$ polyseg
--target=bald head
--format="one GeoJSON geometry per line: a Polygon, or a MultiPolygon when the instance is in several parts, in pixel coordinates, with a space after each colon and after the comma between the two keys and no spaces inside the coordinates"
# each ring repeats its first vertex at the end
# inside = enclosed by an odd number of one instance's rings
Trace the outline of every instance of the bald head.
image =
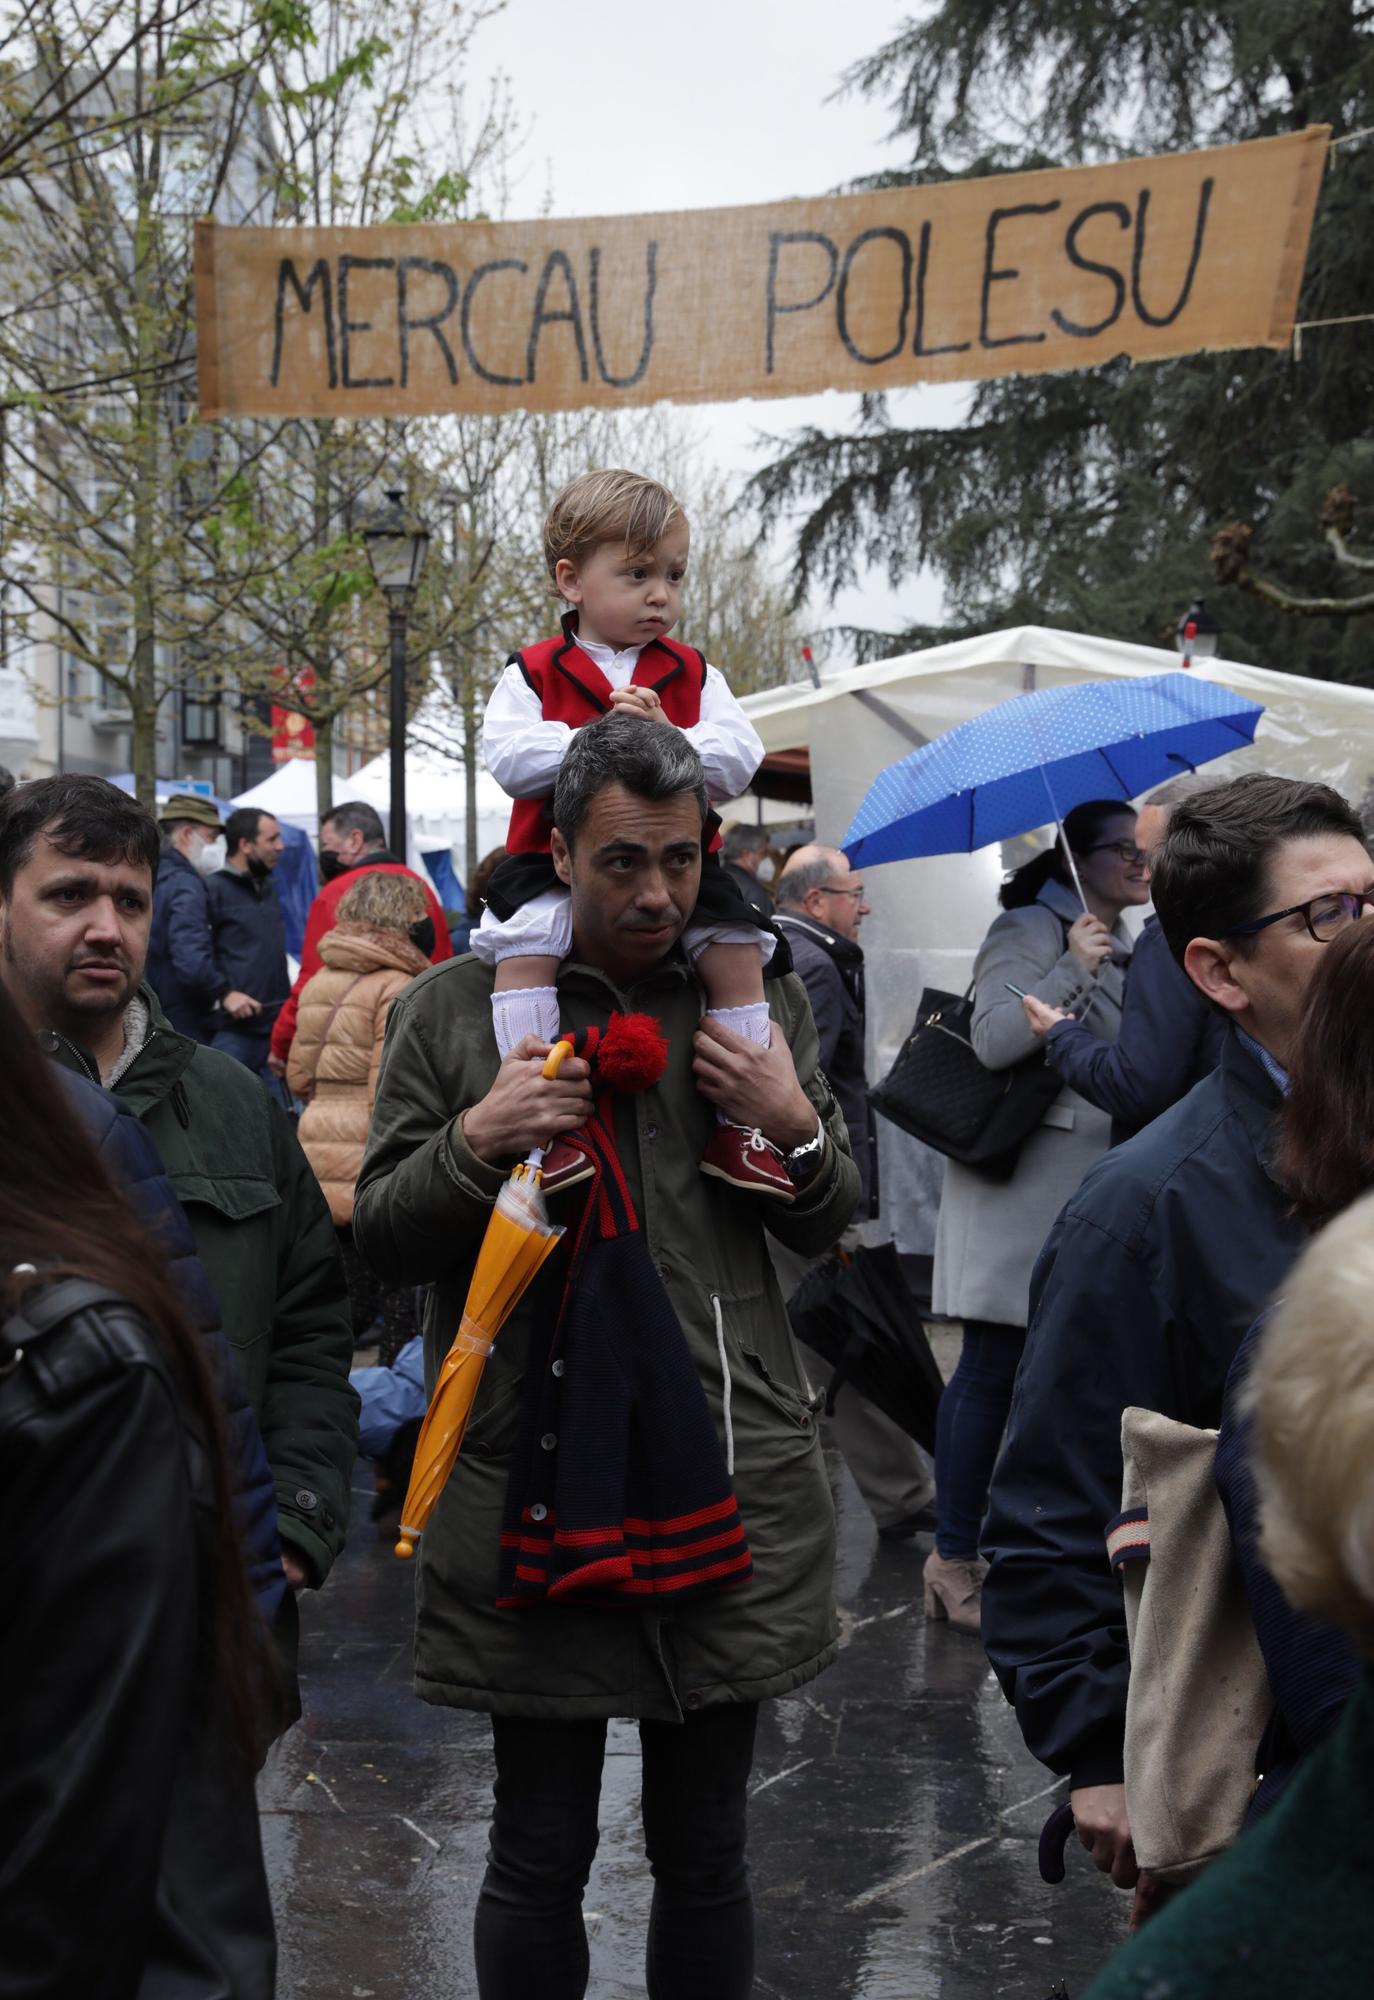
{"type": "Polygon", "coordinates": [[[793,851],[777,882],[775,898],[778,909],[804,915],[845,938],[855,940],[863,916],[869,912],[861,879],[853,874],[847,857],[837,849],[817,844],[809,844],[793,851]]]}

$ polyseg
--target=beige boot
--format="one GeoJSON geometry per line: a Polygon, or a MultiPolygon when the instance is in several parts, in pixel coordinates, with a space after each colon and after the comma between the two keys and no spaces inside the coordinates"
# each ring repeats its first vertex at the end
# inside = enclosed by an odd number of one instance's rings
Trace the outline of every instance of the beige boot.
{"type": "Polygon", "coordinates": [[[980,1633],[982,1583],[987,1567],[981,1560],[945,1560],[936,1549],[927,1559],[923,1572],[925,1617],[933,1621],[945,1620],[958,1629],[976,1635],[980,1633]]]}

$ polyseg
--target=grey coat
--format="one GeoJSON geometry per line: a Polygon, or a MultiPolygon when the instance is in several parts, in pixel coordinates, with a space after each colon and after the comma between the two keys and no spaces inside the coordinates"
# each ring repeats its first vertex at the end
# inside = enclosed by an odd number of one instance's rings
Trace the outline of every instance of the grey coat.
{"type": "MultiPolygon", "coordinates": [[[[1011,1179],[999,1183],[953,1161],[948,1162],[936,1233],[933,1306],[941,1315],[1027,1326],[1030,1271],[1059,1212],[1110,1140],[1110,1118],[1066,1086],[1023,1146],[1011,1179]]],[[[1083,912],[1075,894],[1051,880],[1033,904],[997,916],[976,959],[972,1040],[980,1061],[993,1070],[1010,1067],[1040,1048],[1017,997],[1007,990],[1007,981],[1053,1006],[1076,1010],[1093,1032],[1113,1042],[1118,1032],[1130,944],[1120,924],[1113,934],[1113,954],[1093,981],[1065,947],[1065,926],[1083,912]]]]}

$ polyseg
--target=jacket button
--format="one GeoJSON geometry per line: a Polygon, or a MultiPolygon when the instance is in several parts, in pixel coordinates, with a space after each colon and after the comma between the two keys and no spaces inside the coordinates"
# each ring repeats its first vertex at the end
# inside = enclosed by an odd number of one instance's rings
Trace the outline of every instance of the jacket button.
{"type": "Polygon", "coordinates": [[[294,1498],[296,1506],[304,1512],[311,1513],[317,1510],[319,1506],[319,1500],[315,1493],[307,1489],[298,1489],[295,1494],[294,1498]]]}
{"type": "Polygon", "coordinates": [[[807,1413],[803,1413],[800,1418],[800,1424],[801,1428],[806,1429],[810,1427],[811,1423],[811,1416],[807,1413]]]}
{"type": "Polygon", "coordinates": [[[672,1268],[664,1264],[660,1264],[656,1267],[657,1274],[663,1282],[667,1282],[671,1280],[673,1275],[672,1268]]]}
{"type": "Polygon", "coordinates": [[[690,1691],[684,1697],[684,1705],[689,1709],[695,1709],[699,1707],[701,1702],[701,1697],[699,1693],[695,1691],[690,1691]]]}
{"type": "Polygon", "coordinates": [[[535,1522],[543,1522],[547,1517],[547,1507],[542,1503],[534,1503],[529,1510],[531,1520],[535,1522]]]}
{"type": "Polygon", "coordinates": [[[553,1361],[551,1365],[551,1372],[555,1378],[562,1378],[565,1370],[564,1359],[560,1358],[553,1361]]]}
{"type": "Polygon", "coordinates": [[[658,1128],[656,1124],[650,1123],[646,1128],[646,1135],[651,1141],[656,1140],[658,1133],[658,1128]]]}
{"type": "Polygon", "coordinates": [[[555,1433],[549,1432],[542,1435],[540,1442],[541,1450],[550,1451],[556,1449],[557,1438],[555,1433]]]}

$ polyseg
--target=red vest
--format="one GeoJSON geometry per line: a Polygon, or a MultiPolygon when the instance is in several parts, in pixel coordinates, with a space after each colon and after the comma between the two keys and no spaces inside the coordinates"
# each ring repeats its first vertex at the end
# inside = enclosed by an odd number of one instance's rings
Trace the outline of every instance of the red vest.
{"type": "MultiPolygon", "coordinates": [[[[542,717],[580,728],[611,711],[611,685],[593,659],[577,645],[575,632],[570,630],[511,656],[509,664],[518,666],[531,689],[540,697],[542,717]]],[[[667,718],[681,729],[698,724],[707,669],[705,659],[697,650],[668,638],[655,638],[641,650],[630,684],[649,687],[657,693],[667,718]]],[[[507,854],[548,853],[551,844],[552,796],[515,801],[506,842],[507,854]]]]}

